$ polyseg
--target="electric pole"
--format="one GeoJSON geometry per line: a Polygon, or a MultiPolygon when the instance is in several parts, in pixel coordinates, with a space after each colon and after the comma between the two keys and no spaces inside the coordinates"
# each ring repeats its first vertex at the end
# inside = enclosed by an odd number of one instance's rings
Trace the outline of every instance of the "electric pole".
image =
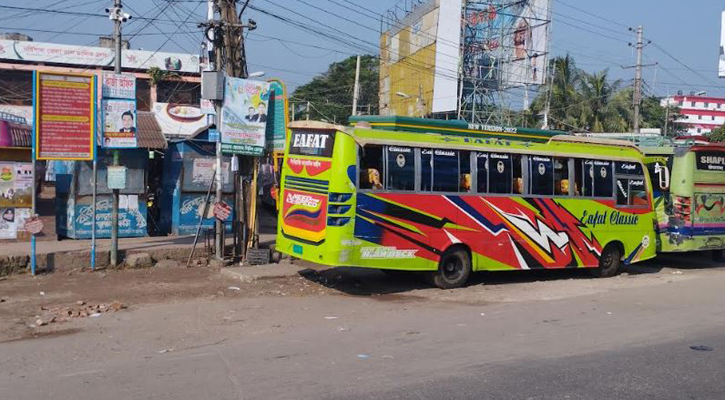
{"type": "Polygon", "coordinates": [[[641,25],[637,27],[636,59],[636,64],[634,88],[633,101],[634,114],[633,127],[634,133],[639,133],[640,131],[639,119],[640,113],[641,96],[642,74],[642,61],[643,39],[643,29],[641,25]]]}
{"type": "MultiPolygon", "coordinates": [[[[208,0],[220,16],[219,21],[208,21],[215,28],[214,51],[215,66],[216,70],[223,70],[226,76],[244,78],[248,76],[244,46],[243,30],[246,26],[249,30],[256,29],[256,23],[250,19],[248,26],[240,23],[240,17],[247,7],[249,0],[245,1],[241,11],[237,14],[237,0],[208,0]],[[216,36],[217,32],[220,37],[216,36]]],[[[216,190],[216,202],[223,202],[223,196],[222,159],[221,136],[216,143],[216,172],[215,176],[216,190]]],[[[223,238],[223,231],[225,227],[222,221],[215,219],[215,259],[223,260],[225,244],[223,238]]],[[[215,101],[217,130],[221,127],[221,114],[222,102],[215,101]]],[[[240,157],[240,171],[244,164],[240,157]]]]}
{"type": "MultiPolygon", "coordinates": [[[[122,38],[121,25],[125,18],[122,8],[121,0],[114,0],[114,7],[110,12],[110,17],[114,22],[115,54],[115,66],[114,70],[115,74],[122,74],[122,59],[121,55],[122,49],[122,38]]],[[[118,262],[118,242],[119,220],[119,203],[120,189],[112,189],[111,231],[111,242],[110,263],[111,267],[116,267],[118,262]]],[[[118,168],[119,164],[119,150],[113,150],[113,166],[118,168]]]]}
{"type": "Polygon", "coordinates": [[[360,71],[360,65],[361,59],[359,55],[357,57],[356,68],[354,88],[353,97],[352,112],[352,116],[357,116],[357,110],[359,94],[360,89],[359,85],[360,71]]]}

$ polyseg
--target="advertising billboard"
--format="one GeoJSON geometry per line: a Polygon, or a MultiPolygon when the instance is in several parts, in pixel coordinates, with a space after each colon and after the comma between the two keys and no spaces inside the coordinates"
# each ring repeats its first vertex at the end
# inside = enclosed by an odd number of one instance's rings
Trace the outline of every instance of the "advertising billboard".
{"type": "MultiPolygon", "coordinates": [[[[52,43],[4,40],[0,40],[0,59],[42,63],[47,63],[89,66],[113,66],[115,59],[115,49],[92,46],[67,45],[52,43]]],[[[146,70],[152,67],[156,67],[162,70],[192,73],[200,73],[200,61],[198,56],[193,54],[172,53],[125,49],[122,53],[122,67],[125,68],[146,70]]]]}
{"type": "Polygon", "coordinates": [[[36,136],[36,159],[41,160],[92,160],[94,153],[93,138],[95,119],[95,81],[93,75],[51,73],[38,71],[36,78],[35,104],[36,136]]]}
{"type": "Polygon", "coordinates": [[[469,3],[465,11],[464,46],[465,50],[463,70],[466,76],[476,80],[485,87],[493,90],[530,85],[544,85],[548,34],[550,0],[522,0],[502,4],[491,2],[469,3]]]}
{"type": "Polygon", "coordinates": [[[134,75],[126,74],[118,74],[107,72],[102,73],[102,80],[101,84],[102,88],[102,98],[136,99],[136,78],[134,75]]]}
{"type": "Polygon", "coordinates": [[[265,146],[268,103],[270,94],[270,84],[266,82],[227,77],[225,83],[224,101],[221,113],[221,136],[222,148],[223,152],[256,156],[263,154],[265,146]]]}
{"type": "Polygon", "coordinates": [[[435,70],[432,105],[432,112],[442,112],[455,111],[458,104],[458,77],[460,53],[461,21],[462,0],[441,0],[438,15],[438,23],[436,39],[435,70]]]}
{"type": "Polygon", "coordinates": [[[137,148],[137,125],[136,104],[136,100],[116,99],[103,99],[102,104],[103,148],[137,148]]]}
{"type": "Polygon", "coordinates": [[[269,107],[267,116],[266,137],[268,151],[283,152],[285,144],[288,119],[288,104],[286,87],[281,80],[273,79],[269,80],[270,86],[270,90],[269,107]]]}

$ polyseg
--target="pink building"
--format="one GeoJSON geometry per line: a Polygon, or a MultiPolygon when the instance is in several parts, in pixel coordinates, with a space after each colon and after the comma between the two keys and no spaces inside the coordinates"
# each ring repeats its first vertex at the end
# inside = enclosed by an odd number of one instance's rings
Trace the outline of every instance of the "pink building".
{"type": "Polygon", "coordinates": [[[725,98],[710,97],[701,92],[701,93],[685,95],[680,94],[662,100],[662,106],[668,105],[679,108],[683,117],[675,121],[686,126],[688,135],[701,135],[706,134],[719,127],[725,123],[725,98]]]}

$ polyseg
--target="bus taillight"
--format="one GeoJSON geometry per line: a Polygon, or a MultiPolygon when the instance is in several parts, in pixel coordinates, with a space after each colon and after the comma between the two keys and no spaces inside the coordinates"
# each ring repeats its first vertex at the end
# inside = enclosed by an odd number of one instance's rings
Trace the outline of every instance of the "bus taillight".
{"type": "Polygon", "coordinates": [[[675,217],[682,220],[685,223],[691,223],[691,198],[689,197],[675,196],[673,209],[675,217]]]}

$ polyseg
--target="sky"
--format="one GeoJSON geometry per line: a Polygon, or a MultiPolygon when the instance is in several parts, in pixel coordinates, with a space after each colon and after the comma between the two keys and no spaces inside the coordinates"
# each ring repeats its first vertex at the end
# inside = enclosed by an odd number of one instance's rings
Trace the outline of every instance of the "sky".
{"type": "MultiPolygon", "coordinates": [[[[580,0],[552,0],[551,56],[571,54],[580,68],[590,72],[608,69],[612,79],[620,79],[623,86],[631,85],[635,70],[621,67],[635,64],[635,51],[628,43],[635,43],[635,34],[628,27],[643,26],[645,39],[652,42],[644,48],[644,63],[657,65],[644,68],[645,93],[661,96],[674,94],[678,91],[706,91],[708,95],[725,97],[725,80],[717,78],[721,12],[725,9],[723,0],[614,0],[602,1],[580,0]]],[[[250,72],[263,71],[266,77],[282,78],[292,88],[305,83],[326,70],[329,64],[355,54],[376,53],[380,34],[380,15],[402,1],[396,0],[251,0],[251,8],[244,12],[244,20],[250,18],[256,21],[258,28],[247,35],[247,55],[250,72]],[[316,35],[270,15],[271,14],[328,32],[323,35],[316,35]]],[[[113,0],[0,0],[0,32],[20,31],[31,36],[36,40],[70,44],[93,45],[98,41],[93,35],[112,33],[112,22],[105,17],[77,13],[103,14],[113,0]],[[61,11],[57,13],[32,12],[8,9],[1,6],[34,8],[61,11]]],[[[195,24],[206,19],[206,2],[202,0],[125,0],[124,10],[134,16],[153,19],[133,19],[124,25],[124,36],[131,39],[131,48],[138,49],[199,53],[202,34],[195,24]]],[[[510,102],[515,104],[522,100],[514,97],[510,102]]]]}

